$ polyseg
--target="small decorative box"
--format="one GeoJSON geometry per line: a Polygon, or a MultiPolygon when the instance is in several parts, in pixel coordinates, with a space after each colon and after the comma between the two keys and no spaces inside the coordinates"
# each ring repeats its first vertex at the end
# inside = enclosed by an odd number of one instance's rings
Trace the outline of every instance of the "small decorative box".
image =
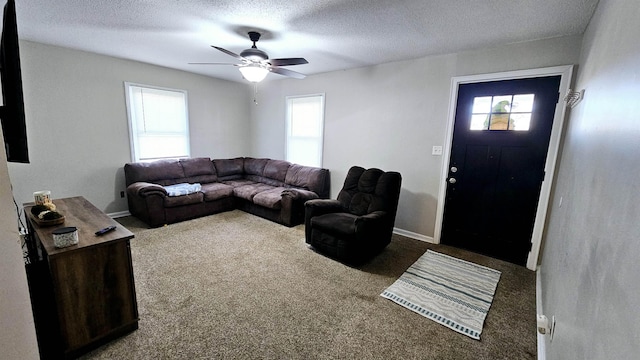
{"type": "Polygon", "coordinates": [[[76,227],[63,227],[58,229],[57,229],[52,232],[54,241],[54,246],[57,248],[61,248],[70,246],[78,243],[78,232],[76,227]]]}

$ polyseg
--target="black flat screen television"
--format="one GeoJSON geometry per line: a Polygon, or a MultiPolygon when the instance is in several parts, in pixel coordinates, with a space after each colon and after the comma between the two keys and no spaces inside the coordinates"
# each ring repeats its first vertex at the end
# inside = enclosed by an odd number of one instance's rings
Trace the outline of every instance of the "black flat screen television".
{"type": "Polygon", "coordinates": [[[0,73],[2,85],[3,104],[0,108],[0,115],[7,158],[7,161],[14,162],[29,163],[28,147],[21,73],[15,5],[14,0],[8,0],[4,8],[3,26],[0,47],[0,73]]]}

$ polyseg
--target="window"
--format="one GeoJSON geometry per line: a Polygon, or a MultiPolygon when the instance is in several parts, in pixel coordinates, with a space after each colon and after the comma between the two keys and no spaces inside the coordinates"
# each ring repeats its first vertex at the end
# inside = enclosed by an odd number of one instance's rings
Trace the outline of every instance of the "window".
{"type": "Polygon", "coordinates": [[[493,96],[475,97],[474,99],[470,126],[470,130],[500,130],[523,131],[528,131],[530,128],[534,99],[534,94],[521,94],[519,95],[509,95],[493,96]]]}
{"type": "Polygon", "coordinates": [[[160,88],[130,83],[125,83],[126,98],[128,114],[132,158],[134,162],[171,158],[182,158],[190,156],[187,99],[187,91],[160,88]]]}
{"type": "Polygon", "coordinates": [[[322,167],[322,154],[324,119],[324,94],[313,95],[289,97],[286,98],[287,106],[286,149],[286,160],[290,162],[302,165],[318,167],[322,167]]]}

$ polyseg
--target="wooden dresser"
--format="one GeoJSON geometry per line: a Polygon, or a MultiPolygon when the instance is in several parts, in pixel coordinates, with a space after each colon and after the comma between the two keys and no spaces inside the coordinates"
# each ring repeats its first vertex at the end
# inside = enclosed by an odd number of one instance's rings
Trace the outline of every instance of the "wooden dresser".
{"type": "Polygon", "coordinates": [[[113,339],[138,328],[138,313],[129,240],[135,235],[81,197],[52,200],[58,211],[65,216],[64,224],[48,227],[40,227],[29,215],[32,204],[26,204],[24,208],[29,230],[29,257],[32,263],[27,266],[27,270],[41,358],[46,359],[75,358],[113,339]],[[78,227],[78,244],[63,248],[55,248],[52,233],[58,227],[78,227]],[[96,231],[111,225],[117,226],[115,230],[100,236],[95,235],[96,231]]]}

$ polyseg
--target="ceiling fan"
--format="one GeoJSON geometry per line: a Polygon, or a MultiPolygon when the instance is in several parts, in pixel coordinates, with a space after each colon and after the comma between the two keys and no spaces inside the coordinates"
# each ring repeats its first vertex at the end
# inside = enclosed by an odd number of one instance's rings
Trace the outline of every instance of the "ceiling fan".
{"type": "Polygon", "coordinates": [[[251,48],[243,50],[239,55],[235,53],[220,47],[212,45],[212,47],[241,61],[241,63],[188,63],[191,64],[216,65],[232,65],[238,67],[244,78],[249,81],[255,83],[262,81],[266,76],[270,72],[289,77],[300,79],[304,79],[306,75],[283,68],[281,66],[287,66],[307,64],[307,60],[303,58],[291,58],[269,59],[267,53],[257,48],[256,43],[260,38],[261,34],[255,31],[249,31],[248,35],[253,44],[251,48]]]}

